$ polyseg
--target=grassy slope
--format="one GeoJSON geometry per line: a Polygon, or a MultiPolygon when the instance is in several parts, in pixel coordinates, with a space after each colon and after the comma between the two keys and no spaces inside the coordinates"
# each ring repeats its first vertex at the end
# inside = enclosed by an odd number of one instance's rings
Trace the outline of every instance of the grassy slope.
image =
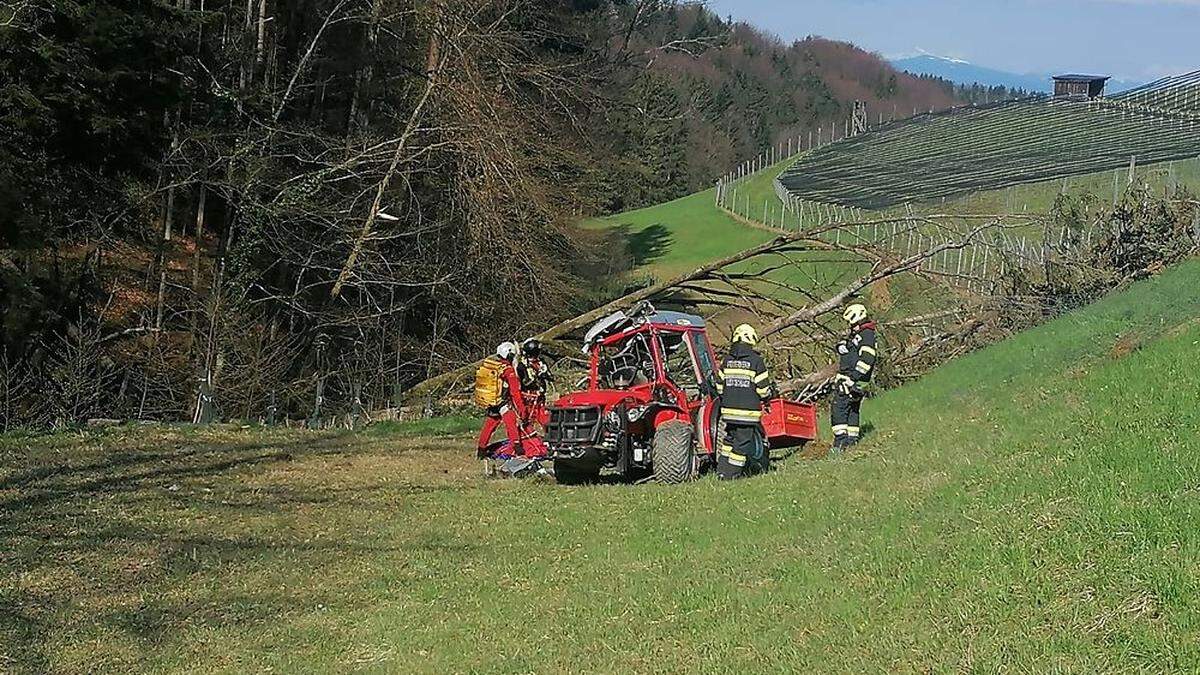
{"type": "Polygon", "coordinates": [[[708,479],[683,487],[617,486],[565,489],[538,482],[483,482],[473,476],[468,437],[428,439],[273,432],[123,430],[74,438],[3,439],[0,481],[0,663],[50,669],[102,668],[453,671],[645,670],[750,672],[782,669],[859,670],[1194,670],[1200,667],[1200,607],[1198,599],[1200,448],[1199,372],[1191,367],[1200,338],[1200,263],[1193,262],[1011,340],[951,363],[921,381],[868,402],[870,436],[853,461],[791,461],[768,477],[728,485],[708,479]]]}
{"type": "Polygon", "coordinates": [[[648,275],[663,280],[682,274],[715,260],[769,241],[774,236],[771,232],[744,225],[714,206],[714,192],[709,190],[666,203],[592,221],[587,225],[600,228],[623,228],[632,247],[640,257],[640,264],[634,273],[648,275]]]}

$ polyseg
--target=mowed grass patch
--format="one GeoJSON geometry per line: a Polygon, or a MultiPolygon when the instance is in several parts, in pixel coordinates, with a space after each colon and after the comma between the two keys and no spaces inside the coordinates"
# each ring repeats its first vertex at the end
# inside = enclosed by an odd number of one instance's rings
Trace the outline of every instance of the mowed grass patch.
{"type": "Polygon", "coordinates": [[[0,496],[3,567],[0,663],[10,670],[337,671],[833,671],[1194,671],[1200,665],[1197,593],[1200,450],[1196,441],[1200,376],[1186,367],[1200,346],[1199,263],[1189,263],[1079,312],[946,365],[921,381],[867,402],[867,442],[849,461],[790,461],[767,477],[727,485],[709,479],[680,487],[614,485],[564,489],[544,481],[483,481],[466,435],[438,438],[220,429],[182,434],[167,429],[4,441],[0,496]],[[1114,343],[1138,334],[1140,348],[1112,354],[1114,343]]]}

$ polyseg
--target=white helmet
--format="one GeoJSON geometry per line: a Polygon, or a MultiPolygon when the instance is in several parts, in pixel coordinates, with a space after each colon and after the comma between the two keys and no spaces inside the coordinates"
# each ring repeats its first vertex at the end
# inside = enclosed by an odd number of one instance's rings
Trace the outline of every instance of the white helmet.
{"type": "Polygon", "coordinates": [[[733,342],[742,342],[752,346],[756,345],[759,339],[756,331],[750,324],[742,324],[737,326],[733,334],[733,342]]]}
{"type": "Polygon", "coordinates": [[[497,346],[496,355],[505,361],[510,360],[517,354],[518,348],[516,344],[512,342],[505,342],[497,346]]]}
{"type": "Polygon", "coordinates": [[[867,308],[861,304],[852,304],[844,311],[843,316],[844,320],[851,325],[858,325],[867,319],[868,315],[867,308]]]}

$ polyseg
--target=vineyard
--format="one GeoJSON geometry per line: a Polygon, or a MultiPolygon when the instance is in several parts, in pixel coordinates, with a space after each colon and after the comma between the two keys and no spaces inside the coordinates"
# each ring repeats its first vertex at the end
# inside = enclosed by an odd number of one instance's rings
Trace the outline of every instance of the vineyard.
{"type": "Polygon", "coordinates": [[[953,197],[981,190],[988,190],[1110,170],[1134,163],[1145,165],[1200,156],[1200,76],[1199,72],[1161,80],[1112,97],[1083,102],[1043,99],[1023,99],[949,110],[882,125],[878,130],[811,150],[780,175],[776,185],[789,210],[821,209],[825,204],[874,210],[953,197]]]}

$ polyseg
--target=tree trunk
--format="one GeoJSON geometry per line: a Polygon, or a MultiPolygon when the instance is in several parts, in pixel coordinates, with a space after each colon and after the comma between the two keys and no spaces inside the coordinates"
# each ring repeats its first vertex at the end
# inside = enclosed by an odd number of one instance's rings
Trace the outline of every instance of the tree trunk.
{"type": "Polygon", "coordinates": [[[174,211],[175,187],[169,187],[167,194],[162,234],[157,255],[157,266],[159,274],[159,281],[156,300],[156,311],[155,328],[160,331],[163,325],[165,309],[165,294],[167,270],[166,250],[172,235],[172,228],[174,211]]]}
{"type": "Polygon", "coordinates": [[[365,47],[361,56],[363,64],[356,73],[348,120],[348,130],[351,135],[355,132],[366,128],[369,123],[369,112],[366,108],[363,100],[364,92],[371,84],[373,76],[373,63],[378,35],[378,22],[382,10],[383,0],[373,0],[371,13],[365,32],[365,47]]]}

